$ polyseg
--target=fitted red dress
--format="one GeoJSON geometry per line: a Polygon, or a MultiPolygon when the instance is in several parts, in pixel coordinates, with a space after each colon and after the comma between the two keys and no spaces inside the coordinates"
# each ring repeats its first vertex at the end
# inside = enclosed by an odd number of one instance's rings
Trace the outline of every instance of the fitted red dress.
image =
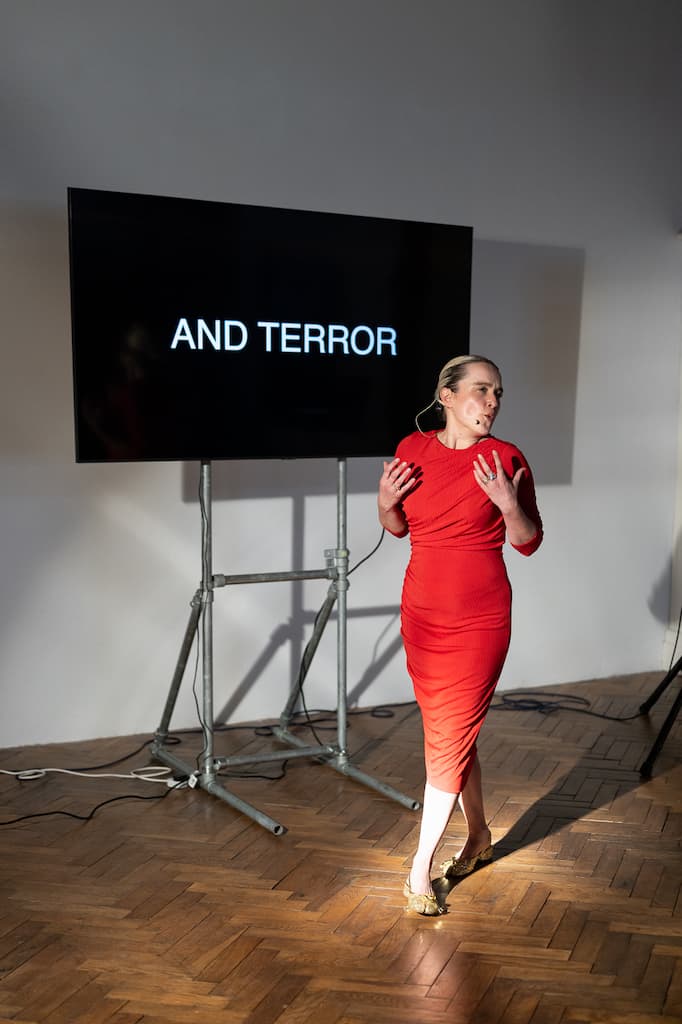
{"type": "Polygon", "coordinates": [[[401,630],[407,658],[407,666],[422,715],[427,780],[433,787],[452,793],[462,792],[476,755],[476,741],[504,663],[510,640],[511,590],[502,554],[506,528],[501,514],[476,481],[473,472],[474,458],[480,454],[494,467],[493,449],[498,452],[506,474],[512,478],[520,466],[525,468],[518,491],[523,510],[538,526],[533,540],[515,549],[528,556],[542,543],[542,524],[537,508],[531,470],[517,446],[488,436],[468,449],[445,448],[434,432],[409,434],[398,446],[397,457],[412,465],[418,482],[402,501],[411,540],[411,555],[404,579],[401,606],[401,630]]]}

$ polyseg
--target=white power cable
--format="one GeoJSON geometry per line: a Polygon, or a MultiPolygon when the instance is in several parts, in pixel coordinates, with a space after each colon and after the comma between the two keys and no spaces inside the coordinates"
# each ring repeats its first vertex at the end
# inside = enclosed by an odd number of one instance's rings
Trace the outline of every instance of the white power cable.
{"type": "Polygon", "coordinates": [[[49,772],[81,777],[103,779],[107,778],[116,779],[133,779],[145,782],[156,782],[166,784],[171,768],[164,766],[146,766],[138,769],[134,769],[129,773],[104,773],[82,772],[66,769],[54,768],[27,769],[20,771],[0,770],[0,774],[14,777],[21,781],[32,781],[45,777],[49,772]]]}

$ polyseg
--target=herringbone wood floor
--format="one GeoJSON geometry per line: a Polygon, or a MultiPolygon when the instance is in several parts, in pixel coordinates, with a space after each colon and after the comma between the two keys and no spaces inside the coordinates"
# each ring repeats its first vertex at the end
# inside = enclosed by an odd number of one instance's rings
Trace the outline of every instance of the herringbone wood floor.
{"type": "MultiPolygon", "coordinates": [[[[0,830],[0,1020],[52,1024],[163,1024],[196,1021],[206,1024],[401,1024],[549,1024],[591,1022],[641,1024],[682,1021],[682,759],[681,726],[670,735],[648,783],[637,773],[679,685],[679,678],[646,718],[615,723],[566,710],[544,716],[535,711],[491,712],[480,745],[496,860],[452,889],[448,915],[432,920],[406,914],[401,890],[416,835],[418,816],[318,764],[294,761],[281,781],[231,780],[226,786],[284,823],[290,831],[278,838],[199,789],[170,792],[164,800],[113,802],[86,824],[64,817],[37,818],[0,830]]],[[[348,734],[356,765],[419,798],[423,779],[420,725],[414,707],[403,707],[390,719],[354,716],[348,734]]],[[[157,792],[148,784],[50,775],[32,783],[0,777],[0,819],[58,809],[84,813],[110,795],[157,792]]],[[[102,763],[134,748],[137,737],[1,752],[0,768],[75,767],[102,763]]],[[[659,680],[656,673],[546,689],[588,697],[594,710],[618,716],[634,714],[659,680]]],[[[216,754],[272,748],[272,742],[240,731],[217,736],[216,754]]],[[[451,856],[463,834],[461,818],[455,818],[442,853],[451,856]]],[[[198,749],[196,738],[188,738],[182,756],[198,749]]],[[[142,754],[121,769],[146,763],[142,754]]]]}

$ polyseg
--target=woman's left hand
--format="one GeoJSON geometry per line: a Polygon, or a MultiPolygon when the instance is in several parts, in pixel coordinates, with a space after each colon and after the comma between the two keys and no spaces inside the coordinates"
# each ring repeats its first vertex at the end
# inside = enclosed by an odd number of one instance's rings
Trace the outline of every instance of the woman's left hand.
{"type": "Polygon", "coordinates": [[[515,509],[518,505],[518,490],[521,479],[526,469],[522,467],[515,472],[513,479],[505,474],[497,449],[492,451],[495,466],[491,467],[485,457],[480,453],[474,461],[473,470],[476,481],[489,498],[500,510],[505,515],[515,509]]]}

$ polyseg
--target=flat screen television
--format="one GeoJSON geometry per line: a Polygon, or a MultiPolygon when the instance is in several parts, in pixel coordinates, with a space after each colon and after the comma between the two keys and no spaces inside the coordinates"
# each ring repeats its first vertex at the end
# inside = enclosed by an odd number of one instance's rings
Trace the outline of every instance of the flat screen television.
{"type": "Polygon", "coordinates": [[[76,460],[82,462],[389,456],[400,438],[414,429],[414,415],[430,401],[438,370],[451,356],[468,351],[472,236],[471,227],[86,189],[68,189],[76,460]]]}

